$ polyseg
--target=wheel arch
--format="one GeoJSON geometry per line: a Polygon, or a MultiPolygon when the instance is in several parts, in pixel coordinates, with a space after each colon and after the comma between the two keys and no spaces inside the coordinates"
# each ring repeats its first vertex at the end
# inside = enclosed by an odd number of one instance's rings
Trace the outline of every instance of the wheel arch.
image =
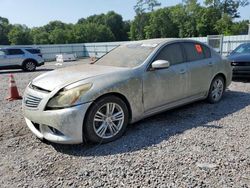
{"type": "MultiPolygon", "coordinates": [[[[221,76],[223,78],[225,86],[226,87],[227,83],[227,80],[225,74],[221,72],[218,73],[213,77],[212,82],[216,77],[221,76]]],[[[225,88],[223,88],[225,89],[227,88],[225,88]]]]}
{"type": "MultiPolygon", "coordinates": [[[[128,110],[129,116],[129,123],[131,122],[132,118],[132,111],[131,106],[128,100],[123,94],[116,92],[109,92],[111,93],[107,93],[103,94],[95,99],[92,103],[88,108],[85,114],[83,122],[83,128],[81,129],[84,129],[84,125],[86,121],[86,115],[88,115],[91,108],[95,103],[96,101],[100,100],[105,97],[110,96],[115,96],[121,99],[126,105],[128,110]]],[[[83,141],[85,141],[84,132],[83,130],[83,141]]]]}

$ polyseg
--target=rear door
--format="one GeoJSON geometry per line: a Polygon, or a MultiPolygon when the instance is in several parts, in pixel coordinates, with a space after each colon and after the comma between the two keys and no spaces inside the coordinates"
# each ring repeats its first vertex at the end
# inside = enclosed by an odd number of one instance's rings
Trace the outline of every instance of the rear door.
{"type": "Polygon", "coordinates": [[[154,70],[150,70],[146,71],[143,77],[143,84],[144,104],[144,108],[146,113],[151,111],[155,109],[155,108],[159,108],[170,105],[170,104],[175,102],[186,97],[188,81],[187,64],[184,59],[183,51],[179,43],[173,43],[166,46],[161,50],[153,61],[160,60],[166,60],[170,62],[170,66],[169,68],[154,70]]]}
{"type": "Polygon", "coordinates": [[[8,66],[17,66],[17,65],[21,66],[24,58],[25,54],[21,49],[16,49],[12,48],[14,49],[8,49],[6,50],[7,54],[8,66]]]}
{"type": "Polygon", "coordinates": [[[182,45],[184,49],[188,68],[189,74],[189,79],[190,79],[189,83],[188,96],[202,95],[206,92],[207,92],[210,86],[212,77],[213,76],[214,62],[212,61],[210,49],[206,46],[199,43],[191,42],[183,42],[182,45]]]}

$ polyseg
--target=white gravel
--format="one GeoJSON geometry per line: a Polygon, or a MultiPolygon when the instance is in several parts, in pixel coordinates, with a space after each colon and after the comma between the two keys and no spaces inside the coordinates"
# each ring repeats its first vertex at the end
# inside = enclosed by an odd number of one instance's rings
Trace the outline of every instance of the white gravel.
{"type": "MultiPolygon", "coordinates": [[[[223,99],[219,104],[212,105],[202,101],[157,115],[129,126],[125,135],[117,141],[103,145],[92,145],[88,144],[68,146],[47,143],[43,143],[34,137],[26,126],[21,111],[21,101],[8,102],[4,99],[8,94],[8,76],[10,72],[14,74],[20,93],[24,91],[25,86],[36,76],[55,68],[61,68],[53,63],[48,63],[36,72],[26,73],[19,71],[0,71],[0,93],[1,99],[0,110],[0,187],[217,187],[225,187],[246,188],[250,186],[250,81],[240,80],[233,82],[223,99]]],[[[64,63],[63,67],[83,62],[64,63]]]]}

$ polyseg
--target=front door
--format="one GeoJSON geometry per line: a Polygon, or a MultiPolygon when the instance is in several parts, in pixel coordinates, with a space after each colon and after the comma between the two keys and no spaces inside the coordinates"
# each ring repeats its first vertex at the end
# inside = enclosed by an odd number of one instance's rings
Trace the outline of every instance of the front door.
{"type": "Polygon", "coordinates": [[[150,70],[150,69],[145,72],[143,78],[143,92],[144,106],[145,114],[158,108],[163,108],[169,104],[173,103],[181,99],[185,98],[187,92],[188,78],[187,63],[185,62],[182,49],[179,43],[173,43],[175,44],[170,44],[164,47],[158,54],[154,60],[166,60],[170,62],[170,67],[165,69],[150,70]]]}
{"type": "Polygon", "coordinates": [[[21,66],[22,64],[22,62],[24,58],[24,52],[20,49],[8,49],[6,50],[7,54],[8,66],[21,66]]]}

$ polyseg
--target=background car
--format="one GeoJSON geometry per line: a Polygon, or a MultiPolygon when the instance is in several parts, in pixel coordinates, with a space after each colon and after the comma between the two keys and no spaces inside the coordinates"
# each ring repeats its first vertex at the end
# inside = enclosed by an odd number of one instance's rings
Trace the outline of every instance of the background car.
{"type": "Polygon", "coordinates": [[[90,141],[97,143],[104,143],[112,141],[120,137],[124,132],[128,123],[133,123],[151,115],[182,105],[199,100],[207,99],[211,103],[216,103],[220,101],[227,86],[231,83],[232,71],[230,64],[222,59],[220,55],[208,46],[202,43],[190,40],[172,39],[155,39],[153,40],[139,41],[126,44],[120,46],[98,60],[93,64],[86,64],[64,68],[41,75],[32,81],[28,86],[25,91],[23,103],[23,109],[26,123],[30,129],[38,138],[47,140],[58,143],[66,144],[81,143],[85,137],[90,141]]]}
{"type": "Polygon", "coordinates": [[[233,68],[233,76],[236,77],[250,77],[250,43],[245,43],[240,45],[236,48],[236,49],[232,51],[230,55],[228,56],[228,60],[230,61],[233,68]]]}
{"type": "Polygon", "coordinates": [[[36,67],[44,65],[44,60],[42,57],[41,51],[39,49],[31,48],[16,48],[12,47],[14,48],[0,48],[0,69],[17,69],[21,68],[22,69],[25,71],[32,71],[36,70],[36,67]]]}

